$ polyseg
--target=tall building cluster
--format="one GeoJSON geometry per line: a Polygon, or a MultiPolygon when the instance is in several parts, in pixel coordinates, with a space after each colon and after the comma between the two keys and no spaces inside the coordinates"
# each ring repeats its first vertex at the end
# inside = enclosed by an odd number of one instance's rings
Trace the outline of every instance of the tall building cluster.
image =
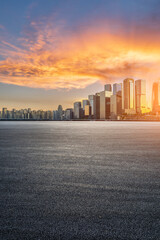
{"type": "Polygon", "coordinates": [[[127,116],[131,118],[134,116],[142,116],[149,113],[153,115],[160,115],[160,83],[158,82],[153,83],[152,96],[152,110],[147,107],[146,100],[146,81],[141,79],[135,81],[131,78],[126,78],[122,83],[106,84],[103,91],[88,96],[88,98],[78,102],[74,102],[73,108],[68,108],[64,111],[61,105],[59,105],[57,110],[53,111],[47,111],[39,110],[37,111],[29,109],[25,109],[19,110],[13,109],[12,111],[8,111],[7,108],[3,108],[0,114],[0,119],[13,119],[18,120],[22,119],[31,120],[56,120],[54,121],[69,120],[92,119],[99,120],[112,119],[110,120],[123,119],[127,116]]]}
{"type": "MultiPolygon", "coordinates": [[[[93,95],[89,95],[87,100],[82,100],[83,106],[81,106],[81,102],[74,103],[74,118],[77,119],[83,118],[98,119],[104,120],[105,119],[119,119],[123,116],[128,115],[128,116],[139,115],[151,112],[151,110],[147,107],[146,100],[146,80],[135,80],[130,78],[126,78],[122,83],[107,84],[104,86],[104,90],[100,92],[93,95]]],[[[160,91],[159,94],[160,97],[160,91]]]]}
{"type": "Polygon", "coordinates": [[[36,110],[31,110],[31,108],[18,110],[14,109],[10,110],[12,111],[7,110],[7,108],[2,108],[2,111],[0,113],[0,119],[17,120],[53,120],[53,111],[45,111],[41,110],[35,111],[36,110]]]}

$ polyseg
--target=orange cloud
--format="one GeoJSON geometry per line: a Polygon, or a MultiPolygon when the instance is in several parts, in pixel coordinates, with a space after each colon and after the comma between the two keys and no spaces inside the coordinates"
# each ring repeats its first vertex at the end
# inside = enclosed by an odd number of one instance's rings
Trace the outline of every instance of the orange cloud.
{"type": "Polygon", "coordinates": [[[156,80],[160,75],[160,71],[159,67],[160,61],[160,48],[157,41],[158,37],[156,39],[145,31],[141,34],[141,27],[137,32],[137,38],[132,30],[130,35],[126,33],[124,29],[119,26],[118,34],[111,31],[110,23],[102,22],[92,26],[88,29],[84,29],[74,32],[67,32],[64,27],[66,23],[62,22],[57,28],[48,23],[45,27],[35,22],[31,22],[32,31],[27,33],[27,36],[17,40],[18,46],[5,41],[1,41],[0,46],[0,53],[4,60],[0,61],[0,81],[5,83],[31,87],[52,89],[61,88],[83,88],[98,81],[106,82],[110,82],[128,77],[144,78],[150,80],[156,80]]]}

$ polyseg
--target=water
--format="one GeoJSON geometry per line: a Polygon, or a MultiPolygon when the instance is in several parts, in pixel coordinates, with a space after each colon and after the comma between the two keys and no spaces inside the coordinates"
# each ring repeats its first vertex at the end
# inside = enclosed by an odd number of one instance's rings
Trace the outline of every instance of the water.
{"type": "Polygon", "coordinates": [[[1,231],[0,240],[29,239],[76,239],[137,240],[160,239],[160,123],[155,122],[44,122],[0,122],[0,157],[1,173],[0,193],[1,231]]]}

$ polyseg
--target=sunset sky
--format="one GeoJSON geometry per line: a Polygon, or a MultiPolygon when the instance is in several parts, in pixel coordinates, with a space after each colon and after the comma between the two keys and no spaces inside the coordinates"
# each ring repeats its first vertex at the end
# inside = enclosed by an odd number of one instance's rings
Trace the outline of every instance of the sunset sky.
{"type": "Polygon", "coordinates": [[[88,97],[88,94],[93,94],[102,90],[105,83],[122,82],[124,78],[129,77],[146,79],[147,83],[148,104],[150,105],[152,83],[160,78],[160,0],[34,0],[0,0],[0,108],[7,107],[10,109],[14,107],[18,109],[30,107],[34,109],[56,109],[58,104],[62,104],[64,108],[72,106],[73,102],[88,97]]]}

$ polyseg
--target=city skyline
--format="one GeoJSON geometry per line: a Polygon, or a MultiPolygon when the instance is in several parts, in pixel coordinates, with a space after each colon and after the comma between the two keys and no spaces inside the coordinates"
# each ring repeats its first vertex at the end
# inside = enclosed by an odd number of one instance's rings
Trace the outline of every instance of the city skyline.
{"type": "Polygon", "coordinates": [[[126,77],[137,79],[145,79],[147,83],[147,89],[148,103],[150,104],[152,97],[151,91],[153,82],[156,82],[160,76],[159,63],[160,65],[160,57],[159,39],[160,41],[159,26],[160,21],[158,10],[160,6],[159,1],[155,0],[151,1],[137,0],[133,1],[119,0],[121,1],[87,0],[75,1],[71,0],[67,1],[45,1],[41,0],[15,1],[8,0],[0,2],[0,107],[5,106],[9,108],[24,108],[29,106],[35,109],[46,109],[55,108],[59,103],[67,107],[71,107],[73,102],[82,99],[96,91],[100,92],[104,84],[116,82],[119,83],[126,77]]]}
{"type": "MultiPolygon", "coordinates": [[[[93,101],[89,99],[91,96],[91,99],[93,95],[99,94],[104,91],[103,90],[112,92],[112,95],[115,95],[116,92],[121,91],[123,92],[123,88],[124,82],[128,79],[133,80],[134,96],[135,99],[134,100],[134,109],[136,109],[136,84],[141,82],[140,81],[144,82],[143,91],[145,91],[145,101],[145,106],[152,109],[153,99],[153,89],[156,84],[160,85],[160,81],[154,82],[150,90],[150,102],[148,102],[149,98],[147,97],[149,96],[147,93],[147,83],[145,79],[138,79],[134,80],[133,78],[126,78],[121,82],[116,82],[104,84],[100,90],[101,91],[92,92],[90,91],[88,95],[83,97],[83,93],[78,99],[78,97],[73,100],[68,104],[62,104],[61,101],[57,101],[58,105],[63,105],[65,109],[73,107],[73,103],[76,102],[82,102],[82,107],[83,105],[83,101],[91,101],[89,102],[93,101]],[[89,98],[88,99],[88,100],[85,99],[89,98]],[[145,87],[145,90],[144,89],[145,87]]],[[[27,103],[28,104],[24,107],[20,108],[17,109],[33,108],[31,109],[38,110],[45,110],[43,111],[52,110],[56,108],[57,108],[57,104],[55,108],[53,106],[51,108],[47,108],[46,106],[43,108],[34,108],[27,103]]],[[[8,108],[8,106],[0,104],[1,109],[3,107],[8,108]]],[[[138,88],[139,93],[137,94],[141,95],[140,85],[138,88]]],[[[17,108],[14,106],[8,109],[11,109],[9,110],[17,108]]],[[[158,89],[156,94],[157,96],[159,95],[159,91],[158,89]]],[[[92,109],[93,107],[91,103],[92,109]]],[[[121,107],[124,108],[124,106],[121,107]]],[[[84,111],[84,106],[83,109],[84,111]]],[[[50,104],[52,105],[52,103],[50,104]]],[[[53,105],[55,105],[54,103],[53,105]]],[[[126,108],[128,108],[127,106],[126,108]]],[[[133,108],[132,106],[131,108],[133,108]]]]}
{"type": "Polygon", "coordinates": [[[22,109],[18,109],[14,108],[11,110],[9,110],[4,106],[0,112],[0,119],[5,120],[54,120],[58,121],[63,120],[139,120],[159,120],[160,114],[160,82],[154,82],[152,88],[152,108],[149,108],[146,102],[147,95],[146,92],[146,80],[140,79],[135,81],[131,78],[125,78],[122,83],[105,84],[103,91],[98,92],[88,95],[88,99],[84,99],[72,103],[72,107],[64,109],[62,105],[59,104],[57,110],[50,109],[46,110],[41,109],[37,110],[29,108],[22,109]]]}

